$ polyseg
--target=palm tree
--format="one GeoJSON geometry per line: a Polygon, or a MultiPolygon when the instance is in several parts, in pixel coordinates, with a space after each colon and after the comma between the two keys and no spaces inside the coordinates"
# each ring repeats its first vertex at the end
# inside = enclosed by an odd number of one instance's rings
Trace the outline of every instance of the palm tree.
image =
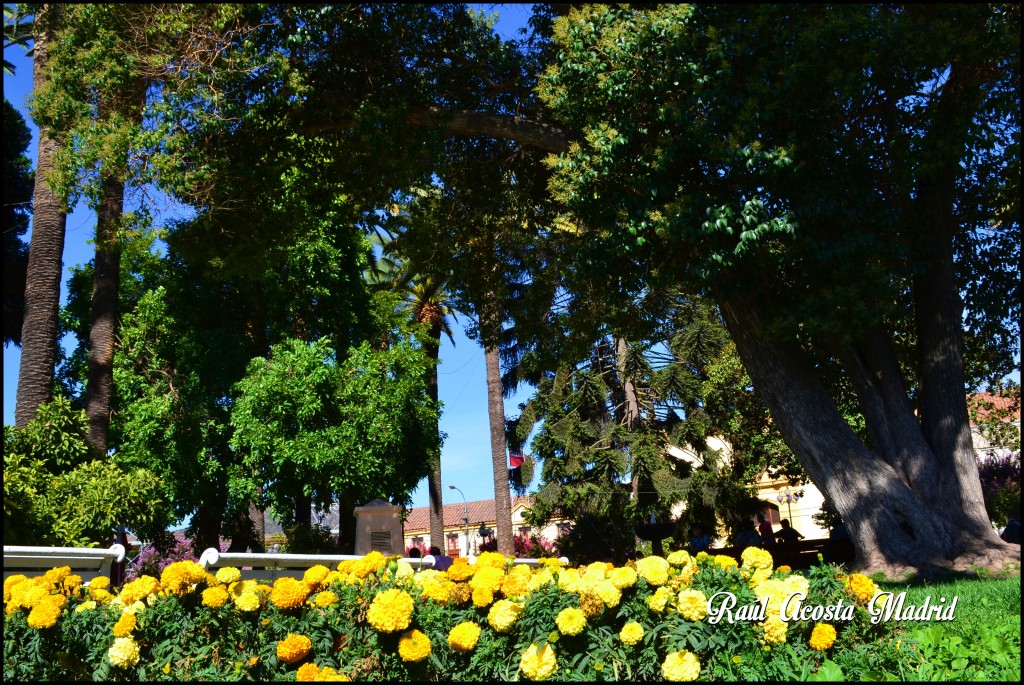
{"type": "MultiPolygon", "coordinates": [[[[418,274],[409,262],[404,262],[397,256],[393,241],[388,235],[376,234],[370,240],[380,248],[381,254],[372,259],[366,274],[367,283],[374,289],[394,291],[403,294],[402,308],[411,321],[424,326],[425,330],[420,340],[427,355],[434,363],[431,368],[428,389],[429,396],[435,404],[439,401],[437,368],[441,335],[446,334],[454,345],[454,338],[448,319],[456,319],[455,312],[449,305],[450,297],[442,280],[434,276],[418,274]]],[[[431,459],[428,480],[430,532],[431,545],[445,549],[444,532],[442,482],[440,459],[439,454],[431,459]]]]}
{"type": "MultiPolygon", "coordinates": [[[[40,125],[38,151],[33,199],[33,218],[26,274],[24,316],[22,331],[22,344],[15,412],[15,425],[22,428],[34,417],[39,406],[52,399],[58,330],[58,316],[67,209],[66,204],[49,185],[48,179],[55,167],[55,158],[61,144],[52,136],[48,127],[40,125]]],[[[31,31],[33,46],[33,89],[38,92],[45,86],[48,48],[59,20],[59,5],[41,5],[36,9],[31,31]]],[[[5,46],[8,40],[5,20],[5,46]]]]}

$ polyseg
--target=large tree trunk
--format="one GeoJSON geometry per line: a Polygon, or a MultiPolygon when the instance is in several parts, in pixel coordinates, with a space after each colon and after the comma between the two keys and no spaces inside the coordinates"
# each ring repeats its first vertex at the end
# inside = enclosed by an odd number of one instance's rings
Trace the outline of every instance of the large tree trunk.
{"type": "Polygon", "coordinates": [[[493,477],[494,481],[497,546],[498,552],[507,555],[514,555],[514,546],[511,516],[511,501],[506,453],[505,420],[499,359],[500,323],[495,316],[486,315],[481,317],[481,336],[484,343],[488,396],[488,411],[490,430],[493,477]]]}
{"type": "MultiPolygon", "coordinates": [[[[443,490],[440,457],[439,453],[430,457],[428,477],[430,544],[444,551],[446,543],[444,537],[443,504],[443,490]]],[[[424,313],[429,317],[430,328],[428,332],[428,337],[423,344],[426,353],[433,363],[428,381],[428,395],[436,406],[439,400],[437,363],[439,358],[440,337],[442,332],[442,320],[436,305],[426,305],[424,313]]]]}
{"type": "MultiPolygon", "coordinates": [[[[722,305],[722,312],[748,373],[767,403],[784,438],[817,487],[832,501],[851,531],[857,551],[856,566],[870,572],[881,571],[894,576],[907,571],[928,571],[937,567],[961,567],[966,561],[959,558],[977,539],[949,509],[950,502],[941,508],[918,496],[892,465],[865,446],[854,434],[819,381],[808,359],[796,343],[766,338],[758,310],[748,302],[730,301],[722,305]]],[[[1011,546],[994,544],[1008,559],[1015,553],[1011,546]]],[[[921,439],[905,441],[908,445],[920,447],[921,439]]],[[[916,455],[916,461],[928,461],[929,455],[916,455]]],[[[941,466],[937,462],[933,467],[941,477],[941,466]]],[[[890,406],[897,404],[890,398],[890,406]]]]}
{"type": "Polygon", "coordinates": [[[102,196],[97,215],[95,268],[93,280],[92,319],[89,336],[88,376],[86,387],[86,413],[88,421],[87,442],[100,457],[107,455],[113,391],[113,367],[117,326],[121,251],[117,233],[123,212],[124,182],[115,175],[105,174],[102,181],[102,196]]]}
{"type": "MultiPolygon", "coordinates": [[[[66,205],[49,186],[48,178],[54,168],[54,160],[60,146],[46,126],[39,129],[39,142],[33,201],[33,218],[25,290],[25,310],[22,331],[22,344],[15,412],[15,425],[22,428],[34,417],[39,406],[52,399],[58,330],[58,318],[66,219],[66,205]]],[[[46,27],[55,24],[54,5],[44,5],[37,10],[35,18],[36,32],[34,47],[33,87],[37,93],[46,83],[46,66],[51,33],[46,27]]]]}

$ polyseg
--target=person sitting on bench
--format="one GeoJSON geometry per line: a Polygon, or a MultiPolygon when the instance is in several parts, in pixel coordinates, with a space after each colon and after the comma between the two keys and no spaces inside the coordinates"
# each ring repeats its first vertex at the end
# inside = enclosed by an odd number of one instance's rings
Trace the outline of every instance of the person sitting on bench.
{"type": "Polygon", "coordinates": [[[782,519],[780,523],[781,528],[775,535],[779,543],[788,543],[795,542],[805,537],[795,529],[791,527],[790,523],[788,519],[782,519]]]}

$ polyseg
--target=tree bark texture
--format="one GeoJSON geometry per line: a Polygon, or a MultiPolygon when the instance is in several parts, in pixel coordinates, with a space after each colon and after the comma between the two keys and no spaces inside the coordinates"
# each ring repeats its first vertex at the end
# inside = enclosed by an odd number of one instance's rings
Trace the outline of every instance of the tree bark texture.
{"type": "MultiPolygon", "coordinates": [[[[440,457],[439,453],[430,457],[428,477],[430,544],[444,550],[446,546],[444,535],[443,506],[443,490],[440,457]]],[[[424,341],[424,350],[433,363],[428,381],[428,395],[436,406],[439,398],[437,364],[439,357],[440,338],[442,330],[442,316],[435,305],[427,305],[430,310],[428,339],[424,341]]]]}
{"type": "Polygon", "coordinates": [[[488,399],[488,411],[490,430],[493,476],[494,480],[497,547],[498,552],[507,555],[514,555],[514,547],[511,517],[511,500],[506,453],[505,420],[499,359],[500,323],[497,317],[489,315],[481,315],[482,339],[484,343],[488,399]]]}
{"type": "Polygon", "coordinates": [[[121,253],[118,231],[123,212],[124,182],[116,175],[104,175],[101,188],[102,196],[97,215],[95,267],[93,276],[92,321],[89,336],[88,375],[86,389],[86,413],[88,421],[87,442],[100,457],[107,455],[113,395],[113,367],[117,327],[121,253]]]}
{"type": "MultiPolygon", "coordinates": [[[[797,343],[767,338],[762,332],[761,318],[756,308],[745,302],[731,301],[722,305],[723,315],[747,371],[765,399],[782,434],[816,486],[833,502],[849,528],[857,550],[857,567],[897,575],[904,572],[963,566],[979,562],[978,547],[982,546],[989,562],[1015,553],[1006,545],[967,528],[948,502],[937,501],[919,486],[915,492],[913,472],[919,468],[924,479],[943,474],[937,458],[928,452],[918,429],[910,424],[910,404],[891,393],[869,392],[869,400],[883,404],[888,412],[864,411],[873,433],[888,435],[886,444],[900,445],[903,451],[883,457],[867,448],[855,435],[816,376],[813,367],[797,343]],[[877,425],[879,413],[887,414],[882,425],[877,425]]],[[[855,384],[863,394],[867,375],[862,373],[855,384]]]]}
{"type": "MultiPolygon", "coordinates": [[[[66,203],[49,187],[48,178],[52,172],[59,144],[47,127],[39,127],[39,142],[33,198],[33,217],[25,291],[25,311],[22,330],[22,343],[15,413],[15,425],[22,428],[35,417],[38,407],[52,399],[58,331],[58,318],[66,221],[66,203]]],[[[38,92],[45,84],[50,33],[45,27],[51,24],[54,5],[45,5],[37,11],[35,22],[38,27],[34,42],[33,88],[38,92]]]]}

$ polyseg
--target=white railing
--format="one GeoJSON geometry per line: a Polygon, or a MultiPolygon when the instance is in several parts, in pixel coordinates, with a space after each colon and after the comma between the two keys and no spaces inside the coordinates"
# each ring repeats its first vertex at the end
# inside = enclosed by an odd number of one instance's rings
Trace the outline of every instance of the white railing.
{"type": "Polygon", "coordinates": [[[4,579],[16,574],[30,575],[44,573],[52,568],[67,566],[71,568],[71,573],[81,576],[86,586],[94,577],[103,576],[110,577],[113,563],[121,563],[125,559],[126,551],[122,545],[115,544],[108,548],[41,547],[31,546],[4,546],[3,550],[4,579]]]}

